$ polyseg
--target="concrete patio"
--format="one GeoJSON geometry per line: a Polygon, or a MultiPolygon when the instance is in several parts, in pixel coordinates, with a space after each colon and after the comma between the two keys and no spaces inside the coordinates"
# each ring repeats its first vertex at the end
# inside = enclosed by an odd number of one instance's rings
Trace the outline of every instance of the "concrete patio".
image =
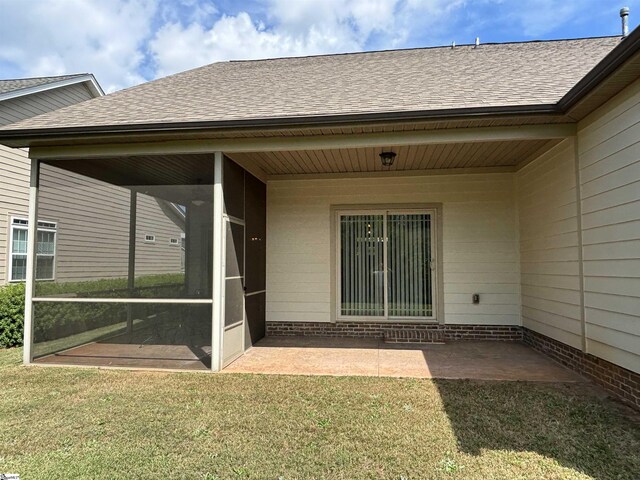
{"type": "Polygon", "coordinates": [[[522,344],[513,342],[454,342],[446,344],[405,345],[401,344],[385,344],[382,340],[311,337],[267,337],[260,341],[245,354],[222,371],[228,373],[252,373],[271,374],[400,377],[553,382],[581,382],[586,380],[522,344]]]}

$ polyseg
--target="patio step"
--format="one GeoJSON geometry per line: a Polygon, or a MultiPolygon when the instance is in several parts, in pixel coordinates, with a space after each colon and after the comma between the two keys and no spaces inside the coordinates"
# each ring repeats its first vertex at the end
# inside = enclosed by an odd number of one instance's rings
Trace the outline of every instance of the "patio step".
{"type": "Polygon", "coordinates": [[[413,343],[420,344],[444,344],[444,331],[440,330],[426,330],[404,329],[389,329],[384,331],[384,343],[402,343],[409,344],[413,343]]]}

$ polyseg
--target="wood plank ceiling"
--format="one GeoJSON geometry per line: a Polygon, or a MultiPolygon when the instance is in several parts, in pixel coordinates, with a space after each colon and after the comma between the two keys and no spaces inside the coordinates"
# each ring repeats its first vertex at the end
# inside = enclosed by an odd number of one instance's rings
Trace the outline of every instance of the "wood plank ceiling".
{"type": "Polygon", "coordinates": [[[315,174],[326,173],[395,171],[413,171],[437,169],[452,169],[486,167],[506,167],[516,166],[526,161],[533,155],[559,142],[558,140],[526,140],[528,141],[467,143],[451,144],[437,144],[380,148],[368,148],[271,152],[235,153],[228,155],[241,164],[257,166],[267,175],[315,174]],[[378,154],[384,150],[390,150],[398,154],[392,167],[383,167],[378,154]]]}

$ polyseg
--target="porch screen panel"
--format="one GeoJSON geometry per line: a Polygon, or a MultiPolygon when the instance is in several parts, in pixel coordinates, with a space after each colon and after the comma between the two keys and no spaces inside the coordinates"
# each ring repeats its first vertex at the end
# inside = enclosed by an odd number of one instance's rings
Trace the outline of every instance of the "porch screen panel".
{"type": "Polygon", "coordinates": [[[346,316],[384,316],[384,215],[345,215],[340,218],[341,274],[341,315],[346,316]]]}
{"type": "Polygon", "coordinates": [[[388,244],[388,313],[390,317],[431,317],[433,313],[431,255],[431,215],[427,213],[422,214],[389,214],[387,218],[388,244]]]}
{"type": "Polygon", "coordinates": [[[32,361],[39,363],[53,363],[206,370],[211,366],[212,336],[213,204],[214,162],[211,155],[185,155],[171,155],[46,161],[40,164],[38,182],[37,237],[31,240],[37,256],[32,317],[32,361]]]}

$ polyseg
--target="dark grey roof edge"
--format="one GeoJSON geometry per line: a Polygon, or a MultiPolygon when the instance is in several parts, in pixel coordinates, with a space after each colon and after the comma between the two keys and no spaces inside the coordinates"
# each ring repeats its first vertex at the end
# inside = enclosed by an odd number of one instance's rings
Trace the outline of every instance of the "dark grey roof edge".
{"type": "Polygon", "coordinates": [[[558,101],[558,108],[564,112],[567,112],[606,78],[610,75],[640,50],[640,27],[637,27],[626,37],[622,39],[621,43],[613,49],[588,73],[558,101]]]}
{"type": "Polygon", "coordinates": [[[375,113],[304,116],[244,119],[240,120],[182,122],[144,123],[121,125],[84,126],[55,128],[14,130],[0,131],[0,138],[20,138],[24,139],[52,137],[63,135],[131,133],[141,132],[150,133],[177,132],[204,130],[223,130],[267,127],[272,128],[284,128],[294,126],[336,126],[358,122],[379,122],[412,121],[466,118],[489,116],[557,114],[561,113],[554,104],[544,105],[535,104],[518,106],[461,108],[436,110],[406,111],[375,113]]]}

